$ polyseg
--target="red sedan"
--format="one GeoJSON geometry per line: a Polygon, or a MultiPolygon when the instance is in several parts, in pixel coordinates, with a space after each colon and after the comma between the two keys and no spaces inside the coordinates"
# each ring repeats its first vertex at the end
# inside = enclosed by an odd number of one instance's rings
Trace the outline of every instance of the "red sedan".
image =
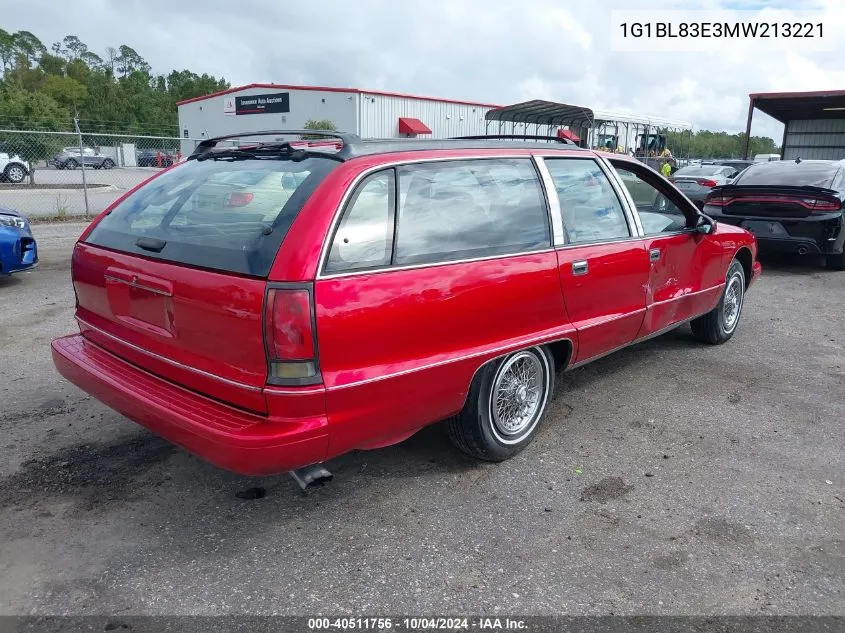
{"type": "Polygon", "coordinates": [[[294,144],[277,141],[217,148],[217,138],[204,142],[188,160],[155,176],[107,209],[82,235],[71,258],[79,332],[52,342],[54,363],[63,376],[134,421],[220,467],[243,474],[262,475],[308,467],[355,449],[373,449],[400,442],[425,426],[445,419],[457,447],[482,460],[499,461],[515,455],[533,439],[553,392],[556,374],[690,322],[695,337],[708,344],[725,343],[737,330],[746,289],[760,274],[755,238],[745,230],[712,221],[658,173],[634,159],[591,152],[566,144],[509,140],[365,141],[338,133],[339,143],[294,144]]]}

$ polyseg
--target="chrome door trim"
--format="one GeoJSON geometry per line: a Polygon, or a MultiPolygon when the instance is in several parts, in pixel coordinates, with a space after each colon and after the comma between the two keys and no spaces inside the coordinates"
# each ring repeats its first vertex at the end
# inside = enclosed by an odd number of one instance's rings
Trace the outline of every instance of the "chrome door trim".
{"type": "Polygon", "coordinates": [[[383,266],[344,272],[330,273],[319,276],[316,280],[325,280],[358,276],[369,274],[379,274],[389,272],[439,267],[456,264],[460,264],[493,260],[499,259],[521,257],[552,252],[556,249],[549,247],[544,247],[540,249],[528,251],[523,251],[501,254],[451,260],[447,260],[428,263],[401,265],[392,266],[388,264],[383,266]]]}
{"type": "Polygon", "coordinates": [[[565,239],[560,201],[554,183],[554,181],[542,156],[531,155],[541,179],[541,183],[544,189],[549,205],[552,226],[553,240],[553,246],[557,247],[566,244],[565,239]]]}
{"type": "MultiPolygon", "coordinates": [[[[574,344],[571,337],[574,333],[574,329],[568,331],[566,336],[555,335],[530,338],[524,341],[510,343],[493,348],[461,355],[435,362],[387,374],[372,377],[338,385],[326,386],[326,392],[336,391],[381,381],[435,368],[491,354],[493,355],[492,361],[500,356],[526,349],[562,341],[567,341],[572,345],[574,344]]],[[[473,378],[480,368],[486,362],[474,371],[473,378]]]]}
{"type": "Polygon", "coordinates": [[[652,301],[649,305],[648,310],[655,306],[663,305],[710,292],[723,289],[725,285],[724,281],[713,286],[697,291],[686,293],[682,295],[658,301],[652,301]]]}
{"type": "Polygon", "coordinates": [[[592,362],[610,355],[621,350],[649,340],[658,337],[687,323],[696,317],[683,320],[669,325],[662,329],[634,340],[626,344],[621,345],[605,352],[578,362],[571,364],[565,368],[565,372],[582,367],[592,362]]]}
{"type": "MultiPolygon", "coordinates": [[[[168,364],[214,380],[246,390],[261,393],[263,388],[250,385],[216,375],[184,364],[152,352],[122,339],[103,330],[95,326],[76,315],[76,319],[79,324],[142,354],[168,364]]],[[[130,362],[111,352],[110,353],[125,362],[130,362]]],[[[149,371],[142,368],[138,368],[142,371],[149,371]]],[[[161,380],[168,380],[162,377],[161,380]]]]}

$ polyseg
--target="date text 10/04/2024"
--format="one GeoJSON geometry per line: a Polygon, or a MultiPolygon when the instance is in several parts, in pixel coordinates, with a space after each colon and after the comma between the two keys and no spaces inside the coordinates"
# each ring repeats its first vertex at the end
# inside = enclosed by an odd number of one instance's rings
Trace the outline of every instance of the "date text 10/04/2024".
{"type": "Polygon", "coordinates": [[[823,38],[823,23],[801,22],[683,22],[679,23],[667,22],[624,22],[619,24],[623,38],[712,38],[716,39],[781,38],[823,38]]]}
{"type": "Polygon", "coordinates": [[[438,618],[434,617],[384,618],[308,618],[308,629],[317,631],[322,630],[370,630],[383,631],[392,629],[413,631],[432,630],[450,630],[455,631],[475,629],[480,630],[527,630],[527,622],[517,619],[493,617],[489,618],[438,618]]]}

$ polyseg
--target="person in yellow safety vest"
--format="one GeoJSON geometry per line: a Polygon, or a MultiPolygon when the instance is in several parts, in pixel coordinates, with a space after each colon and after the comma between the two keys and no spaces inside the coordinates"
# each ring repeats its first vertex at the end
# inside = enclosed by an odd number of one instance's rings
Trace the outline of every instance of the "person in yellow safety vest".
{"type": "Polygon", "coordinates": [[[661,168],[660,172],[665,178],[669,178],[672,172],[670,163],[668,159],[663,159],[661,168]]]}

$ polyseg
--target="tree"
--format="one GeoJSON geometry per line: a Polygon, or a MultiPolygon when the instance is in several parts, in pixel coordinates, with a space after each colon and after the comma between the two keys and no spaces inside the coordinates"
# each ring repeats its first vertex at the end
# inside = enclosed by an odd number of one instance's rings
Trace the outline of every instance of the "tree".
{"type": "MultiPolygon", "coordinates": [[[[309,119],[304,125],[304,129],[313,130],[332,131],[336,131],[337,129],[333,121],[325,119],[323,120],[319,120],[309,119]]],[[[302,140],[315,140],[324,139],[325,137],[318,135],[302,135],[302,140]]]]}
{"type": "Polygon", "coordinates": [[[46,78],[41,88],[40,92],[48,97],[53,99],[56,103],[65,108],[70,112],[84,103],[87,97],[88,93],[86,86],[78,81],[70,77],[60,77],[49,75],[46,78]]]}
{"type": "Polygon", "coordinates": [[[16,53],[15,36],[0,28],[0,64],[2,64],[2,71],[4,72],[10,68],[14,60],[16,53]]]}
{"type": "Polygon", "coordinates": [[[81,61],[92,70],[98,70],[103,68],[104,62],[102,58],[98,55],[90,51],[84,51],[80,56],[79,60],[81,61]]]}
{"type": "Polygon", "coordinates": [[[66,61],[60,56],[44,52],[39,59],[39,67],[45,74],[59,76],[64,76],[66,68],[66,61]]]}
{"type": "Polygon", "coordinates": [[[148,63],[132,48],[126,45],[119,46],[119,55],[116,59],[118,73],[119,71],[124,78],[135,71],[143,72],[148,74],[151,69],[148,63]]]}
{"type": "Polygon", "coordinates": [[[62,44],[68,52],[69,60],[81,59],[84,54],[88,52],[88,47],[77,36],[69,35],[63,39],[62,44]]]}
{"type": "Polygon", "coordinates": [[[18,31],[13,36],[15,49],[19,54],[24,56],[31,64],[36,63],[39,57],[47,51],[46,47],[35,35],[28,31],[18,31]]]}
{"type": "MultiPolygon", "coordinates": [[[[6,87],[0,90],[0,120],[4,127],[11,127],[26,130],[67,130],[70,122],[66,112],[51,98],[39,92],[28,92],[22,89],[6,87]]],[[[62,146],[61,137],[47,134],[28,134],[24,136],[17,134],[0,134],[0,141],[12,151],[31,164],[30,184],[35,184],[34,174],[37,162],[55,154],[62,146]]]]}
{"type": "Polygon", "coordinates": [[[118,51],[113,47],[106,47],[106,55],[104,65],[105,69],[113,76],[115,75],[116,65],[117,67],[118,51]]]}

